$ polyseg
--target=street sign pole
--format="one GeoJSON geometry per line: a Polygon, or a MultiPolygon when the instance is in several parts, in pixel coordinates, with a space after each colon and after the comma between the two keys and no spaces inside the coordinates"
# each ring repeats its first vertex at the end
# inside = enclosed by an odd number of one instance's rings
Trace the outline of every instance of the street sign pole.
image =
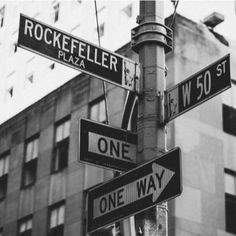
{"type": "MultiPolygon", "coordinates": [[[[165,126],[160,126],[164,119],[164,93],[166,85],[165,84],[165,52],[172,50],[171,34],[171,30],[164,25],[164,1],[160,0],[144,1],[140,0],[140,14],[137,19],[139,26],[138,26],[132,30],[132,49],[139,54],[139,61],[141,66],[140,91],[140,95],[138,101],[138,115],[137,122],[138,140],[137,163],[141,163],[148,160],[158,157],[166,151],[166,130],[165,126]]],[[[163,204],[146,211],[135,216],[135,222],[136,234],[140,233],[146,236],[155,235],[162,236],[167,235],[167,204],[163,204]]]]}

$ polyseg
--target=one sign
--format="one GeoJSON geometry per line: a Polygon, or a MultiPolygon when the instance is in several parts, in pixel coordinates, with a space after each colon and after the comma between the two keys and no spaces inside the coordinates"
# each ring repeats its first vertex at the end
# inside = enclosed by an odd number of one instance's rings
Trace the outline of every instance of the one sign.
{"type": "Polygon", "coordinates": [[[116,128],[103,124],[93,121],[85,119],[80,119],[80,127],[79,148],[80,152],[79,157],[79,161],[80,161],[108,168],[119,171],[125,171],[130,170],[137,166],[135,163],[136,159],[137,138],[137,134],[126,130],[116,128]]]}
{"type": "Polygon", "coordinates": [[[135,62],[119,55],[104,49],[79,38],[73,36],[69,34],[40,22],[34,19],[25,16],[21,14],[20,19],[18,45],[23,48],[63,64],[101,79],[126,89],[133,91],[135,91],[138,69],[138,64],[135,62]]]}
{"type": "Polygon", "coordinates": [[[182,114],[213,97],[227,89],[231,87],[230,66],[230,59],[229,55],[227,55],[213,63],[207,67],[203,69],[167,91],[167,107],[168,111],[167,117],[167,121],[171,120],[182,114]]]}
{"type": "Polygon", "coordinates": [[[135,214],[151,207],[157,204],[175,197],[181,194],[182,188],[181,164],[180,149],[176,148],[160,157],[147,162],[128,172],[106,183],[93,188],[88,191],[88,212],[87,229],[88,233],[92,232],[98,229],[114,222],[135,214]]]}

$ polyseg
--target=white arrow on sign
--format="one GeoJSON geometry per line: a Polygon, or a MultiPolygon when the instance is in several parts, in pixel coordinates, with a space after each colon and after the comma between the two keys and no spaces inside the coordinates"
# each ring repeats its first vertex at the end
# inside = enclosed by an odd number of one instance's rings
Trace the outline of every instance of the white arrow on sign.
{"type": "Polygon", "coordinates": [[[127,205],[150,195],[152,195],[152,199],[153,203],[156,201],[171,179],[174,176],[175,172],[168,169],[153,162],[152,167],[152,173],[149,174],[128,184],[116,189],[113,191],[103,195],[98,198],[94,199],[93,206],[94,204],[93,214],[94,218],[96,218],[118,209],[127,205]]]}

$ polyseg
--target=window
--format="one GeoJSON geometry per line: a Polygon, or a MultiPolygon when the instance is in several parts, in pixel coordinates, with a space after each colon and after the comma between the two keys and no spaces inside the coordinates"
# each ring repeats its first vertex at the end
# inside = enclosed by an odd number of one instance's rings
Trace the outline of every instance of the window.
{"type": "Polygon", "coordinates": [[[55,4],[53,8],[54,8],[54,22],[57,22],[59,18],[59,6],[60,6],[58,2],[57,4],[55,4]]]}
{"type": "Polygon", "coordinates": [[[6,90],[5,99],[7,101],[11,100],[13,96],[14,92],[14,89],[12,85],[11,87],[10,87],[6,90]]]}
{"type": "Polygon", "coordinates": [[[35,82],[34,77],[34,73],[30,72],[31,73],[27,73],[25,77],[24,85],[25,89],[32,89],[33,84],[34,86],[34,80],[35,82]]]}
{"type": "Polygon", "coordinates": [[[0,200],[3,200],[5,198],[7,190],[7,181],[8,177],[9,163],[9,156],[10,156],[9,152],[6,152],[0,156],[0,200]]]}
{"type": "Polygon", "coordinates": [[[226,226],[226,231],[233,234],[236,234],[236,226],[235,222],[236,214],[236,172],[228,169],[225,169],[225,179],[224,177],[225,183],[225,210],[226,218],[225,216],[226,226]]]}
{"type": "Polygon", "coordinates": [[[68,151],[69,145],[70,125],[70,120],[67,119],[62,122],[59,122],[56,126],[55,142],[54,155],[52,169],[53,172],[57,172],[67,167],[68,163],[68,151]]]}
{"type": "Polygon", "coordinates": [[[64,227],[65,209],[65,201],[58,203],[49,208],[49,214],[49,236],[63,236],[64,227]]]}
{"type": "Polygon", "coordinates": [[[5,99],[6,101],[10,101],[13,97],[15,92],[15,88],[14,86],[16,83],[16,71],[11,71],[7,76],[6,80],[6,84],[5,87],[6,85],[5,99]]]}
{"type": "Polygon", "coordinates": [[[31,74],[30,74],[26,76],[26,80],[27,84],[33,84],[34,80],[34,76],[32,72],[31,74]]]}
{"type": "Polygon", "coordinates": [[[129,18],[132,17],[132,4],[130,4],[124,8],[123,11],[129,18]]]}
{"type": "Polygon", "coordinates": [[[99,33],[100,37],[104,36],[105,32],[105,23],[103,23],[99,25],[99,33]]]}
{"type": "Polygon", "coordinates": [[[36,66],[37,68],[37,63],[35,59],[35,56],[34,56],[30,58],[26,61],[25,76],[25,80],[24,82],[25,88],[30,88],[31,90],[33,83],[34,85],[35,79],[35,75],[33,71],[36,66]]]}
{"type": "Polygon", "coordinates": [[[37,166],[38,148],[38,139],[39,141],[38,135],[31,138],[26,142],[25,147],[25,161],[23,166],[22,179],[22,187],[28,187],[34,184],[36,180],[37,166]]]}
{"type": "Polygon", "coordinates": [[[21,236],[31,236],[32,234],[32,216],[28,217],[26,217],[23,219],[19,221],[18,228],[18,235],[21,236]]]}
{"type": "Polygon", "coordinates": [[[0,28],[2,28],[4,24],[4,20],[5,10],[5,6],[3,6],[0,10],[0,28]]]}
{"type": "Polygon", "coordinates": [[[236,124],[235,126],[236,118],[236,109],[235,109],[232,107],[228,106],[224,104],[223,105],[223,116],[222,118],[223,122],[223,131],[229,134],[236,136],[236,124]]]}
{"type": "Polygon", "coordinates": [[[17,43],[15,43],[17,42],[13,43],[14,53],[18,52],[17,51],[17,43]]]}
{"type": "Polygon", "coordinates": [[[11,36],[10,49],[10,56],[14,55],[17,51],[17,34],[18,30],[17,30],[13,31],[13,32],[11,36]]]}
{"type": "Polygon", "coordinates": [[[52,71],[55,67],[55,63],[53,63],[49,66],[52,71]]]}
{"type": "Polygon", "coordinates": [[[90,119],[105,123],[106,123],[106,117],[105,106],[105,102],[104,98],[100,98],[100,99],[92,103],[91,102],[90,109],[90,119]]]}
{"type": "Polygon", "coordinates": [[[11,42],[9,56],[10,56],[14,55],[17,51],[17,44],[18,43],[14,42],[12,44],[11,42]]]}

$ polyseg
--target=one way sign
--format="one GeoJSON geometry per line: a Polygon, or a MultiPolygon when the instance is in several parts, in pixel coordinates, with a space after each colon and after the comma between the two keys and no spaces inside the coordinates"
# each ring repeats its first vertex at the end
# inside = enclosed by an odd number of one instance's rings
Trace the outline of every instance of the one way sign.
{"type": "Polygon", "coordinates": [[[161,157],[154,159],[104,184],[94,188],[88,191],[88,220],[87,231],[90,233],[104,226],[144,210],[169,199],[173,198],[181,193],[182,189],[180,154],[180,149],[176,148],[161,157]]]}

